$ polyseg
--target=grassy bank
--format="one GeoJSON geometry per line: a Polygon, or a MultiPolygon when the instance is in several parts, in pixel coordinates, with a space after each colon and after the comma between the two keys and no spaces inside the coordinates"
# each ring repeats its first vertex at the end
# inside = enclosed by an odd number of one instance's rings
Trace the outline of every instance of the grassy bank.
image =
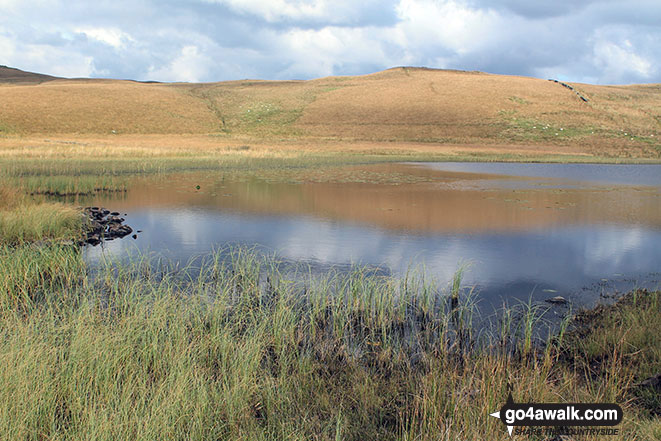
{"type": "Polygon", "coordinates": [[[66,241],[77,240],[82,236],[83,218],[80,211],[74,207],[60,203],[40,202],[26,195],[23,190],[0,183],[0,245],[4,244],[15,245],[45,240],[60,241],[66,241]]]}
{"type": "Polygon", "coordinates": [[[530,309],[512,309],[502,314],[502,322],[488,333],[471,331],[469,324],[476,314],[470,302],[461,298],[454,310],[446,296],[459,292],[459,278],[449,292],[438,295],[422,275],[404,280],[376,276],[359,269],[349,274],[330,274],[321,278],[281,271],[276,262],[239,249],[226,261],[219,252],[183,269],[139,259],[129,263],[108,262],[93,272],[75,249],[56,247],[0,247],[0,334],[0,383],[0,431],[6,439],[356,439],[508,439],[504,426],[487,414],[502,406],[510,382],[517,401],[619,402],[626,411],[620,439],[653,439],[660,435],[661,425],[650,413],[659,409],[651,390],[633,385],[661,368],[658,337],[661,321],[658,293],[640,293],[614,308],[605,308],[570,325],[565,334],[542,345],[530,345],[530,309]]]}

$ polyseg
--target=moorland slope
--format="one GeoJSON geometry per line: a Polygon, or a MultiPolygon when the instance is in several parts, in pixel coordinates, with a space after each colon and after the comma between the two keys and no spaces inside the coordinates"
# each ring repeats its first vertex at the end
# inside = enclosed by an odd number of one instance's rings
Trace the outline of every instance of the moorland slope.
{"type": "Polygon", "coordinates": [[[89,79],[59,79],[3,68],[0,73],[0,134],[22,136],[39,134],[96,135],[141,134],[190,134],[265,140],[367,142],[406,142],[442,145],[484,145],[571,146],[591,154],[658,158],[661,151],[661,85],[601,86],[551,81],[534,78],[420,68],[396,68],[364,76],[330,77],[305,81],[273,81],[247,80],[212,83],[141,83],[133,81],[89,79]],[[31,80],[16,81],[12,77],[31,80]]]}

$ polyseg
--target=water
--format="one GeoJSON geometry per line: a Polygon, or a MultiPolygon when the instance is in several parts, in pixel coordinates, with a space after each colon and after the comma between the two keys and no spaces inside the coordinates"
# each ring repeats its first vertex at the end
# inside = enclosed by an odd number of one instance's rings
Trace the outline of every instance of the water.
{"type": "Polygon", "coordinates": [[[133,252],[158,252],[181,262],[229,244],[255,246],[289,260],[306,263],[318,271],[357,264],[379,267],[400,276],[413,266],[422,266],[438,282],[439,290],[445,289],[458,267],[466,267],[464,284],[475,287],[482,303],[495,306],[531,297],[538,300],[561,295],[578,304],[590,304],[601,296],[638,287],[658,288],[661,268],[661,165],[607,165],[437,163],[356,166],[300,172],[268,172],[228,175],[201,173],[135,179],[125,194],[99,196],[79,203],[104,206],[127,214],[125,222],[141,232],[136,240],[126,238],[85,250],[88,260],[95,261],[103,255],[126,256],[133,252]]]}

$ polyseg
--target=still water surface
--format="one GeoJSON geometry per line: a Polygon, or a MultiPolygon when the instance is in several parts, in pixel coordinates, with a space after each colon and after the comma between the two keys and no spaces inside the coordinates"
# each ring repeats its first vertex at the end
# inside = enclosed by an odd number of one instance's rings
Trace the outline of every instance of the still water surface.
{"type": "Polygon", "coordinates": [[[135,240],[129,237],[85,250],[87,258],[93,262],[104,255],[127,256],[135,252],[156,252],[182,262],[223,246],[237,244],[255,246],[288,260],[303,262],[320,271],[357,264],[382,267],[388,273],[403,274],[410,266],[424,265],[428,274],[437,280],[442,291],[460,266],[468,265],[463,282],[476,287],[482,302],[496,306],[506,299],[543,299],[561,294],[579,304],[591,304],[603,293],[640,287],[658,288],[661,268],[661,165],[600,165],[465,163],[409,163],[354,166],[332,169],[238,174],[190,173],[163,177],[135,178],[125,194],[99,196],[80,203],[103,206],[127,214],[125,222],[141,232],[135,240]]]}

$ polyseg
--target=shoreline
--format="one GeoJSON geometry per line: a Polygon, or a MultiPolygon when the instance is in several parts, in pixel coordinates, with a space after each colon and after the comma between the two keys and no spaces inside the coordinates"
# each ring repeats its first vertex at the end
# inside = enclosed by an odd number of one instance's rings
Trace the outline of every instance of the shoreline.
{"type": "Polygon", "coordinates": [[[509,382],[518,401],[617,402],[626,410],[621,439],[644,439],[659,430],[657,393],[652,380],[661,362],[658,342],[661,319],[660,292],[638,291],[627,295],[614,304],[579,314],[539,347],[527,331],[534,315],[504,314],[503,327],[486,342],[468,328],[472,312],[462,298],[450,310],[444,300],[426,297],[424,285],[416,285],[398,294],[397,281],[359,273],[332,276],[326,283],[296,285],[245,250],[238,250],[229,264],[212,255],[196,281],[182,276],[186,268],[152,267],[145,260],[126,264],[112,263],[93,279],[77,252],[62,247],[23,248],[0,247],[3,291],[7,293],[0,301],[0,317],[5,329],[0,354],[8,363],[0,378],[6,386],[0,395],[11,418],[0,417],[0,429],[9,436],[36,431],[54,436],[97,433],[100,429],[106,437],[146,439],[137,427],[154,424],[174,438],[196,432],[199,439],[211,436],[225,438],[259,437],[274,430],[333,440],[339,430],[351,439],[364,436],[398,439],[402,431],[422,439],[443,439],[441,434],[462,431],[470,438],[503,439],[508,435],[499,422],[489,422],[488,413],[504,402],[509,382]],[[271,274],[259,283],[261,268],[271,274]],[[41,400],[29,400],[38,389],[41,400]],[[97,426],[100,415],[108,423],[97,426]],[[29,419],[36,411],[42,418],[29,419]]]}
{"type": "Polygon", "coordinates": [[[273,153],[267,148],[224,147],[201,158],[192,157],[193,148],[173,153],[153,146],[121,147],[106,152],[103,146],[76,146],[62,154],[39,145],[28,154],[24,146],[0,160],[5,185],[0,187],[0,226],[5,227],[0,248],[0,353],[4,368],[0,373],[0,401],[6,404],[0,414],[0,432],[12,440],[34,437],[150,440],[157,434],[173,439],[384,439],[451,440],[459,432],[468,439],[509,439],[501,423],[487,416],[504,403],[510,383],[519,402],[614,402],[622,405],[626,416],[617,439],[650,439],[661,433],[656,375],[661,371],[661,304],[658,291],[634,292],[610,306],[600,306],[563,325],[541,345],[535,343],[533,309],[503,311],[499,328],[485,338],[469,326],[473,319],[470,303],[459,297],[460,277],[456,287],[457,302],[438,297],[421,282],[403,290],[401,280],[360,273],[328,275],[327,284],[296,283],[242,249],[229,264],[211,255],[195,281],[180,268],[151,266],[145,259],[125,264],[112,262],[93,276],[77,248],[46,242],[84,238],[84,216],[71,205],[41,201],[28,193],[110,191],[125,188],[123,177],[141,173],[162,174],[190,169],[253,170],[283,170],[402,159],[397,155],[295,151],[273,153]],[[260,270],[271,271],[265,279],[260,270]]]}

